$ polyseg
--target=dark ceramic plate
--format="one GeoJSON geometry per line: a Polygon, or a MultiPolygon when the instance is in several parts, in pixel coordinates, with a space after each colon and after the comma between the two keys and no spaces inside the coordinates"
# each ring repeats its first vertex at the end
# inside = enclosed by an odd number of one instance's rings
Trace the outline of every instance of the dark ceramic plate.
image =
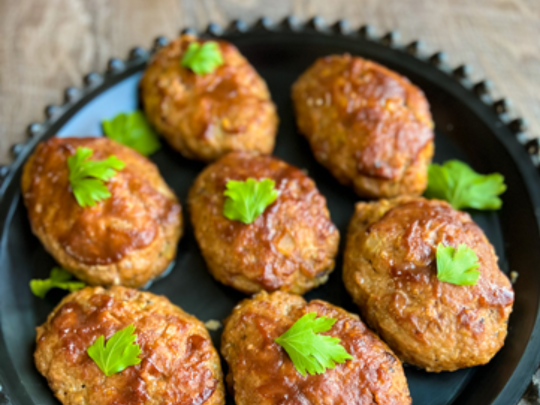
{"type": "MultiPolygon", "coordinates": [[[[405,369],[414,405],[513,405],[518,402],[540,360],[539,300],[540,296],[540,246],[539,223],[536,210],[540,205],[540,178],[527,150],[534,151],[536,143],[520,144],[517,133],[522,131],[521,120],[509,120],[504,101],[492,103],[486,83],[472,85],[466,78],[467,68],[452,70],[444,65],[444,55],[422,56],[417,42],[405,47],[397,45],[393,34],[376,39],[367,27],[350,33],[342,23],[326,29],[318,18],[303,27],[290,18],[280,27],[272,26],[264,19],[253,28],[238,22],[224,32],[212,24],[205,35],[221,35],[235,43],[266,80],[279,110],[281,122],[275,154],[296,166],[307,169],[327,199],[332,218],[344,236],[357,197],[348,189],[341,186],[314,159],[305,140],[297,134],[289,95],[291,84],[316,58],[327,54],[349,52],[375,60],[405,75],[424,90],[430,102],[436,126],[436,162],[454,158],[465,160],[480,172],[502,172],[509,188],[503,197],[504,207],[498,212],[471,212],[474,218],[484,230],[495,247],[504,272],[516,271],[520,275],[515,285],[516,299],[505,346],[489,365],[451,373],[431,374],[409,367],[405,369]]],[[[0,300],[0,404],[57,404],[44,378],[38,374],[33,364],[35,329],[64,295],[56,290],[43,301],[33,296],[27,286],[31,278],[46,278],[54,262],[31,232],[20,194],[21,167],[38,142],[55,135],[101,135],[100,120],[138,107],[137,85],[150,53],[137,47],[126,61],[112,60],[105,75],[91,74],[86,77],[84,89],[67,89],[65,105],[47,108],[48,119],[43,123],[30,125],[31,141],[14,147],[15,162],[1,171],[5,178],[0,194],[0,300]]],[[[215,282],[208,273],[188,224],[172,273],[164,279],[155,281],[150,289],[153,293],[165,295],[188,312],[203,320],[225,318],[243,295],[215,282]]],[[[152,157],[166,180],[184,202],[190,185],[204,165],[185,159],[166,145],[152,157]]],[[[341,283],[341,255],[327,285],[307,294],[307,299],[320,298],[352,311],[357,312],[341,283]]],[[[219,347],[220,330],[212,333],[215,344],[219,347]]],[[[166,42],[162,37],[157,39],[154,51],[166,42]]]]}

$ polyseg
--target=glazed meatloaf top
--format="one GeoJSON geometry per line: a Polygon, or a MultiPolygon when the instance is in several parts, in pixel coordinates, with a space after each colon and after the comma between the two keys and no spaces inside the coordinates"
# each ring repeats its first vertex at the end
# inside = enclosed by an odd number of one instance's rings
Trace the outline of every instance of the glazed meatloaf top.
{"type": "Polygon", "coordinates": [[[99,287],[83,289],[66,297],[50,315],[46,323],[37,329],[37,344],[35,359],[38,370],[45,376],[58,399],[66,405],[224,405],[224,392],[219,357],[213,346],[207,331],[201,322],[170,303],[166,298],[146,292],[115,286],[108,290],[99,287]],[[115,333],[133,324],[137,338],[136,342],[141,348],[141,363],[107,377],[87,354],[87,350],[102,334],[107,340],[115,333]]]}
{"type": "Polygon", "coordinates": [[[34,232],[46,234],[47,239],[53,240],[68,254],[78,261],[87,265],[105,265],[117,262],[132,252],[142,249],[151,244],[159,233],[159,228],[174,229],[181,226],[181,207],[173,193],[162,179],[156,166],[140,154],[107,138],[53,138],[38,145],[37,149],[25,166],[22,182],[23,195],[34,232]],[[81,207],[75,199],[70,185],[67,159],[76,152],[78,147],[92,148],[93,154],[90,160],[103,160],[113,155],[125,163],[125,167],[106,183],[111,197],[92,207],[81,207]]]}

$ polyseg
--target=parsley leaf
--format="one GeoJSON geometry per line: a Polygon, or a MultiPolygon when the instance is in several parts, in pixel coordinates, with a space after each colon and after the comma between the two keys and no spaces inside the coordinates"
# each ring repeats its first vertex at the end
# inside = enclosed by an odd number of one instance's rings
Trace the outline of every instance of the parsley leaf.
{"type": "Polygon", "coordinates": [[[305,377],[307,372],[312,375],[324,373],[326,369],[334,369],[337,363],[344,363],[346,360],[354,358],[339,343],[341,339],[337,338],[318,334],[316,333],[329,331],[337,319],[329,318],[323,316],[316,319],[317,313],[312,312],[305,315],[295,322],[289,330],[274,341],[283,347],[288,354],[298,372],[305,377]]]}
{"type": "Polygon", "coordinates": [[[440,199],[448,201],[455,209],[472,208],[482,210],[493,210],[500,209],[502,205],[502,201],[497,196],[503,193],[506,189],[504,182],[504,178],[501,174],[497,173],[486,175],[479,174],[466,164],[457,160],[452,160],[445,162],[442,166],[435,164],[431,164],[428,169],[428,186],[425,193],[426,197],[440,199]]]}
{"type": "Polygon", "coordinates": [[[89,160],[93,153],[92,149],[83,147],[78,147],[75,154],[67,158],[69,170],[69,180],[74,195],[78,203],[81,207],[94,206],[98,202],[110,197],[111,195],[107,187],[104,183],[117,174],[116,170],[124,169],[125,164],[115,156],[111,156],[102,161],[91,161],[89,160]]]}
{"type": "Polygon", "coordinates": [[[437,276],[439,280],[445,282],[463,286],[466,285],[475,285],[481,273],[476,269],[479,267],[478,258],[475,252],[464,244],[459,245],[457,249],[450,246],[446,247],[439,243],[436,253],[437,271],[437,276]]]}
{"type": "Polygon", "coordinates": [[[142,360],[138,357],[141,352],[140,346],[135,343],[138,336],[134,334],[135,326],[131,325],[117,332],[105,343],[105,339],[103,335],[99,336],[93,344],[87,349],[87,353],[107,377],[120,372],[130,366],[139,364],[142,360]]]}
{"type": "Polygon", "coordinates": [[[81,289],[85,287],[85,283],[71,280],[72,276],[69,272],[61,268],[56,267],[51,270],[50,275],[48,279],[34,279],[30,281],[30,288],[34,295],[43,299],[51,288],[57,288],[66,290],[73,292],[81,289]]]}
{"type": "Polygon", "coordinates": [[[191,69],[196,75],[204,75],[212,72],[224,63],[219,47],[218,43],[213,41],[209,41],[202,44],[195,42],[191,42],[188,48],[184,54],[181,61],[181,66],[191,69]]]}
{"type": "Polygon", "coordinates": [[[258,181],[249,177],[246,181],[241,181],[229,180],[226,185],[227,190],[224,191],[223,195],[230,198],[225,200],[223,214],[228,219],[241,221],[246,224],[251,224],[260,215],[264,212],[264,210],[276,200],[278,196],[278,191],[274,189],[275,185],[274,181],[269,179],[265,179],[258,181]]]}
{"type": "Polygon", "coordinates": [[[152,154],[159,150],[161,146],[156,133],[150,125],[144,115],[141,111],[136,111],[128,114],[124,113],[116,115],[112,120],[105,120],[102,122],[103,130],[106,136],[141,153],[142,155],[147,156],[152,154]]]}

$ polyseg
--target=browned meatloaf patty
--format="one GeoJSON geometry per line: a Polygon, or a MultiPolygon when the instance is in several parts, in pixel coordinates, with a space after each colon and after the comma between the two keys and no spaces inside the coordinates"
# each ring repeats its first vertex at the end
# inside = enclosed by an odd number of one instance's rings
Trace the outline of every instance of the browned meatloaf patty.
{"type": "Polygon", "coordinates": [[[315,300],[308,303],[300,296],[279,292],[269,294],[262,292],[251,299],[241,302],[226,321],[222,341],[221,352],[229,366],[227,385],[235,397],[236,405],[275,405],[279,404],[342,405],[410,405],[411,401],[407,384],[401,363],[381,340],[365,326],[358,316],[320,300],[315,300]],[[331,330],[324,334],[340,338],[341,343],[353,359],[327,370],[323,374],[302,376],[295,368],[287,353],[273,340],[285,333],[299,318],[310,312],[337,319],[331,330]]]}
{"type": "Polygon", "coordinates": [[[419,195],[425,190],[427,178],[427,167],[433,155],[433,126],[427,100],[421,90],[412,84],[404,77],[374,62],[346,54],[321,57],[294,83],[292,93],[299,130],[308,140],[316,159],[323,165],[343,184],[352,186],[359,195],[370,198],[391,197],[401,195],[419,195]]]}
{"type": "Polygon", "coordinates": [[[279,289],[299,293],[303,293],[325,282],[334,266],[334,258],[337,252],[340,233],[331,221],[324,196],[320,194],[312,180],[300,170],[276,158],[242,152],[227,155],[205,169],[197,178],[189,193],[188,202],[195,235],[210,271],[217,280],[246,293],[253,293],[263,290],[271,291],[279,289]],[[279,196],[253,223],[247,224],[226,218],[223,214],[224,198],[223,193],[229,180],[246,180],[250,178],[260,179],[267,178],[275,181],[279,196]]]}
{"type": "Polygon", "coordinates": [[[510,282],[498,267],[495,251],[480,228],[473,222],[468,214],[454,210],[447,202],[418,198],[402,198],[371,203],[358,203],[349,228],[344,259],[344,279],[346,287],[362,311],[363,316],[403,361],[435,372],[448,371],[487,363],[503,345],[507,332],[507,322],[512,309],[514,295],[510,282]],[[457,248],[462,243],[473,249],[479,260],[480,278],[475,286],[461,286],[439,281],[437,277],[436,248],[439,243],[457,248]]]}
{"type": "Polygon", "coordinates": [[[268,154],[273,151],[278,122],[276,111],[265,82],[232,44],[221,40],[217,41],[224,61],[214,72],[203,75],[197,75],[190,70],[181,66],[181,60],[190,43],[196,41],[200,43],[207,42],[190,35],[183,35],[157,52],[146,70],[140,85],[143,103],[148,119],[176,150],[186,157],[206,161],[213,161],[227,152],[241,150],[253,150],[268,154]]]}
{"type": "Polygon", "coordinates": [[[200,321],[184,312],[164,297],[117,286],[107,290],[100,287],[83,289],[66,297],[49,316],[45,324],[37,328],[37,347],[35,353],[35,362],[38,369],[47,379],[56,397],[65,405],[219,405],[225,404],[220,360],[207,331],[200,321]],[[134,325],[142,361],[139,365],[129,367],[119,373],[107,377],[87,354],[87,350],[99,336],[104,335],[106,339],[130,325],[134,325]]]}
{"type": "Polygon", "coordinates": [[[175,256],[178,241],[182,233],[182,222],[181,207],[174,193],[165,183],[155,165],[138,153],[107,138],[54,138],[41,143],[25,165],[22,180],[22,191],[33,232],[41,241],[46,249],[60,265],[85,282],[94,285],[122,285],[139,288],[164,271],[175,256]],[[104,160],[113,154],[127,165],[105,184],[112,196],[92,207],[80,207],[72,193],[69,181],[68,157],[74,154],[78,146],[93,149],[91,160],[104,160]]]}

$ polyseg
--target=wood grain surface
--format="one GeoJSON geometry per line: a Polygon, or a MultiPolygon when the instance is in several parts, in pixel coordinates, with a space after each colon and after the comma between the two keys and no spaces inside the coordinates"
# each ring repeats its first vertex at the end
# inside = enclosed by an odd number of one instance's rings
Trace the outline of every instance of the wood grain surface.
{"type": "MultiPolygon", "coordinates": [[[[319,14],[329,23],[345,17],[353,27],[371,23],[380,34],[390,30],[400,30],[402,42],[423,39],[429,51],[445,50],[452,65],[467,63],[473,67],[472,79],[489,78],[495,84],[494,94],[498,97],[503,95],[513,101],[515,113],[524,117],[529,123],[531,136],[540,136],[540,0],[48,0],[0,0],[0,164],[8,163],[10,146],[25,139],[25,129],[30,122],[42,120],[44,105],[62,103],[64,87],[81,85],[82,77],[90,71],[103,71],[110,57],[126,57],[128,50],[137,45],[150,46],[152,39],[159,35],[173,37],[184,27],[204,28],[210,21],[225,25],[236,18],[251,22],[265,15],[277,22],[287,15],[294,15],[303,20],[319,14]]],[[[530,389],[527,397],[519,405],[538,403],[537,386],[530,389]]],[[[540,373],[534,378],[540,382],[540,373]]]]}
{"type": "Polygon", "coordinates": [[[30,122],[43,120],[44,105],[62,103],[63,89],[71,85],[80,86],[83,75],[91,71],[103,71],[109,57],[125,57],[130,48],[137,45],[149,46],[153,38],[159,35],[175,36],[181,28],[190,26],[201,30],[211,21],[224,25],[237,18],[250,22],[264,15],[277,21],[292,13],[303,20],[318,14],[328,22],[347,17],[353,28],[369,22],[381,33],[395,29],[400,31],[402,41],[407,42],[419,38],[425,41],[429,51],[443,50],[447,52],[453,65],[464,63],[472,65],[474,79],[490,78],[495,85],[495,94],[509,97],[516,112],[529,122],[530,135],[540,136],[540,0],[534,0],[48,0],[0,0],[0,164],[9,162],[9,149],[12,144],[25,140],[25,128],[30,122]]]}

